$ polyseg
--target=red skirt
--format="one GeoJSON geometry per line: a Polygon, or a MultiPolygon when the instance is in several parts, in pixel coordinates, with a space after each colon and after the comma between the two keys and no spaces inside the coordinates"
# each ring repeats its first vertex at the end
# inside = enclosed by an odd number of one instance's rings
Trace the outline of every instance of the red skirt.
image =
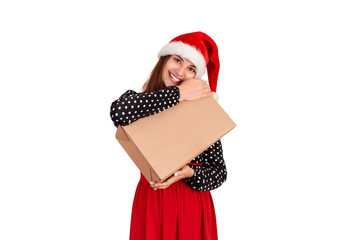
{"type": "Polygon", "coordinates": [[[137,186],[133,202],[130,232],[130,240],[217,240],[217,228],[215,211],[212,197],[210,191],[201,192],[193,189],[186,183],[181,180],[172,184],[167,188],[154,190],[150,185],[144,176],[140,172],[141,176],[137,186]]]}

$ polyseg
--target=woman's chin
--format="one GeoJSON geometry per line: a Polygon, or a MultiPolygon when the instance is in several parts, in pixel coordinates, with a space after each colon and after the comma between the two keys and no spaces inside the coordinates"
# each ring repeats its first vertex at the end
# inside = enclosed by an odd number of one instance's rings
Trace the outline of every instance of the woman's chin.
{"type": "Polygon", "coordinates": [[[179,85],[169,80],[168,79],[165,83],[165,86],[168,87],[172,86],[176,86],[179,85]]]}

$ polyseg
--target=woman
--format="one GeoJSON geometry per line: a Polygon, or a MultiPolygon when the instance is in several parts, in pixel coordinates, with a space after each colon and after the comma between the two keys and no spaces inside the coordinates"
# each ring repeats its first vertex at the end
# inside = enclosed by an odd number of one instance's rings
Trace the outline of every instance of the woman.
{"type": "MultiPolygon", "coordinates": [[[[218,239],[215,210],[210,190],[217,188],[226,180],[227,176],[226,166],[223,158],[221,141],[219,140],[211,146],[172,176],[162,183],[148,182],[140,172],[140,178],[134,197],[131,220],[130,235],[130,240],[206,240],[218,239]]],[[[112,103],[110,115],[115,126],[121,125],[125,126],[141,118],[153,115],[174,106],[182,101],[189,101],[212,96],[216,90],[219,67],[218,53],[216,44],[207,34],[200,32],[195,32],[178,36],[165,45],[158,54],[159,60],[143,87],[143,93],[138,93],[132,90],[128,90],[112,103]],[[205,67],[208,73],[209,85],[201,78],[205,72],[205,67]]]]}

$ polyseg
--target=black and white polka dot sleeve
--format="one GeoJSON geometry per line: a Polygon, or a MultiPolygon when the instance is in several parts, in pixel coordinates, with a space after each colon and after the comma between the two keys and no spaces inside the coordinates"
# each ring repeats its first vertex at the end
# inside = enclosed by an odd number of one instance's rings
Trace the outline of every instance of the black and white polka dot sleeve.
{"type": "Polygon", "coordinates": [[[148,93],[138,93],[132,90],[127,91],[111,104],[110,115],[113,122],[116,127],[118,127],[118,125],[125,126],[141,118],[150,116],[156,114],[173,106],[174,106],[180,102],[180,92],[178,86],[171,86],[161,90],[148,93]]]}
{"type": "Polygon", "coordinates": [[[223,157],[223,153],[221,141],[219,140],[212,145],[189,163],[195,165],[189,165],[189,167],[193,168],[195,173],[191,178],[182,179],[187,183],[196,190],[201,191],[207,191],[215,189],[219,187],[226,181],[227,177],[227,172],[225,162],[223,157]]]}

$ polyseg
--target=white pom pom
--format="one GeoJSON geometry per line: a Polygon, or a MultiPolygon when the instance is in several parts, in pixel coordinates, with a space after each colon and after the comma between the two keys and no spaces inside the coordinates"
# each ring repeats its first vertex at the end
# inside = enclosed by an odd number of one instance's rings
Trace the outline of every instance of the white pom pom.
{"type": "Polygon", "coordinates": [[[213,96],[217,102],[219,100],[219,96],[216,92],[212,92],[213,94],[213,96]]]}

